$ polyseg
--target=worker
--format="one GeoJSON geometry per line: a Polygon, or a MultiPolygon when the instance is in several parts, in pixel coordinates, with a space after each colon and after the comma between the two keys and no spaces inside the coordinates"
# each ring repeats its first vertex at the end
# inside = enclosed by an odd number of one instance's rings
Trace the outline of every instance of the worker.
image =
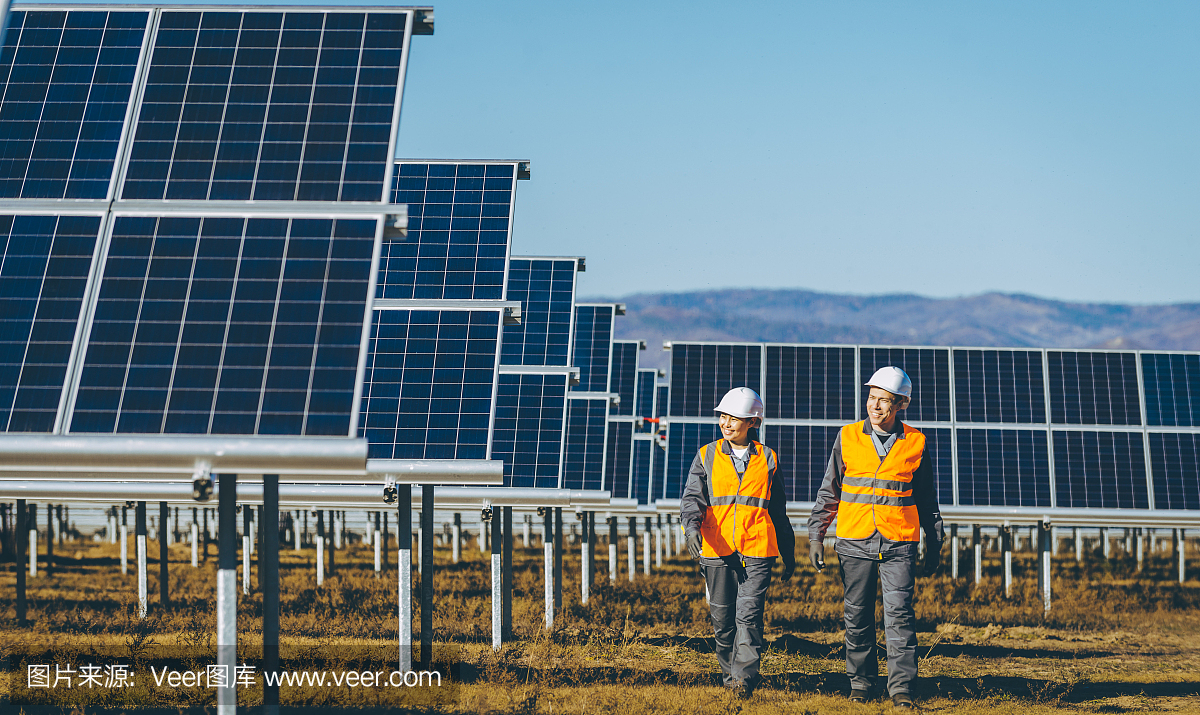
{"type": "Polygon", "coordinates": [[[842,427],[834,441],[832,453],[808,523],[810,560],[819,573],[825,567],[823,538],[836,515],[836,544],[844,590],[846,668],[851,681],[851,701],[867,702],[877,677],[875,606],[876,572],[882,585],[887,652],[888,692],[896,708],[915,708],[912,693],[917,675],[917,643],[913,597],[920,530],[926,533],[924,575],[933,575],[939,563],[944,535],[931,460],[925,459],[925,436],[918,430],[901,422],[898,415],[911,402],[912,382],[906,373],[896,366],[880,367],[868,381],[867,420],[842,427]]]}
{"type": "Polygon", "coordinates": [[[763,642],[765,598],[775,561],[783,561],[782,580],[790,579],[795,569],[795,537],[786,513],[786,496],[775,452],[753,438],[763,419],[764,405],[758,393],[747,387],[737,387],[727,392],[715,409],[722,438],[700,448],[691,466],[681,500],[680,518],[690,556],[700,563],[708,591],[710,615],[714,629],[716,654],[725,686],[744,699],[750,697],[760,681],[759,670],[763,642]]]}

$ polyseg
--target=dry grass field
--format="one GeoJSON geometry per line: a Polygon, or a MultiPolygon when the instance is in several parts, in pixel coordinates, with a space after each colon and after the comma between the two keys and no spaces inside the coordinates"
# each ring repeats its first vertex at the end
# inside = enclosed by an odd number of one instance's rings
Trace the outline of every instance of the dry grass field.
{"type": "MultiPolygon", "coordinates": [[[[437,548],[434,615],[435,667],[449,676],[440,687],[283,686],[281,697],[285,712],[344,710],[437,713],[891,713],[890,700],[850,705],[841,650],[841,591],[834,567],[819,575],[802,566],[790,583],[772,584],[767,607],[766,681],[750,701],[737,701],[720,688],[701,581],[693,562],[677,557],[649,577],[625,578],[623,552],[620,578],[610,584],[603,556],[590,604],[580,605],[577,547],[566,551],[563,611],[550,634],[542,628],[543,592],[541,549],[522,549],[517,541],[512,641],[497,655],[490,650],[490,562],[469,541],[462,562],[452,565],[448,548],[437,548]]],[[[1200,582],[1175,583],[1169,554],[1151,556],[1140,574],[1129,556],[1106,561],[1090,553],[1080,566],[1067,555],[1055,560],[1054,609],[1044,615],[1035,588],[1033,553],[1018,553],[1018,587],[1012,598],[1004,599],[996,553],[987,563],[989,574],[980,586],[943,575],[918,581],[921,670],[918,698],[924,711],[1022,713],[1200,712],[1200,582]]],[[[177,712],[213,708],[216,691],[198,686],[154,684],[163,670],[196,671],[215,661],[215,551],[199,569],[189,567],[187,546],[171,548],[171,604],[163,609],[157,598],[157,563],[150,562],[150,618],[136,619],[136,576],[120,574],[115,545],[80,543],[58,549],[56,572],[29,581],[30,624],[15,626],[13,565],[0,572],[0,639],[9,663],[0,712],[177,712]],[[132,676],[126,687],[28,688],[28,664],[97,665],[126,664],[132,676]]],[[[337,553],[337,573],[316,588],[313,550],[282,552],[282,629],[284,669],[338,672],[395,668],[397,623],[394,568],[375,579],[369,549],[355,546],[337,553]]],[[[261,655],[261,594],[253,593],[239,604],[239,662],[254,664],[261,655]]],[[[262,702],[261,680],[239,691],[239,703],[254,707],[262,702]]]]}

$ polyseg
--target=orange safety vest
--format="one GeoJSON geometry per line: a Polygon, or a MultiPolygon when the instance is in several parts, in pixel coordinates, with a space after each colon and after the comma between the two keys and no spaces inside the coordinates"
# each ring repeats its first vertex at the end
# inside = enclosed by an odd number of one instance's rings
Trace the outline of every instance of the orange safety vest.
{"type": "Polygon", "coordinates": [[[881,461],[871,435],[864,432],[864,420],[842,427],[840,444],[845,467],[837,516],[836,537],[848,539],[866,539],[877,530],[884,537],[893,541],[919,541],[920,522],[912,487],[913,476],[922,459],[925,443],[924,434],[904,423],[904,436],[895,440],[885,459],[881,461]]]}
{"type": "Polygon", "coordinates": [[[767,510],[771,497],[771,478],[777,466],[775,452],[760,443],[751,441],[749,460],[744,473],[739,476],[733,462],[733,454],[726,454],[722,448],[725,440],[719,440],[700,448],[699,453],[708,481],[709,505],[700,527],[703,542],[702,555],[708,557],[726,556],[736,552],[744,556],[765,558],[779,556],[774,525],[767,510]]]}

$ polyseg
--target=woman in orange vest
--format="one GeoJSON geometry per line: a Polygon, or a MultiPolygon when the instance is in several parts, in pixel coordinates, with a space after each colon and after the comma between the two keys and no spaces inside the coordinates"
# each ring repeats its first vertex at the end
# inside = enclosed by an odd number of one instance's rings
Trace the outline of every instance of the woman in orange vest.
{"type": "Polygon", "coordinates": [[[937,571],[944,534],[931,463],[924,459],[925,435],[897,418],[911,400],[912,382],[902,369],[888,366],[878,370],[866,384],[870,388],[867,404],[868,419],[843,427],[834,442],[832,454],[808,524],[811,562],[818,572],[825,568],[823,538],[836,515],[836,546],[844,589],[846,664],[851,683],[851,701],[866,702],[877,675],[875,620],[875,578],[882,584],[888,664],[888,692],[897,708],[914,708],[911,692],[917,676],[915,616],[913,605],[917,553],[921,529],[926,534],[925,576],[937,571]]]}
{"type": "Polygon", "coordinates": [[[700,448],[691,467],[681,500],[680,518],[690,556],[699,561],[706,580],[717,655],[725,687],[735,690],[739,697],[748,699],[760,681],[759,667],[763,641],[765,597],[774,563],[780,559],[784,566],[782,580],[789,580],[795,569],[794,534],[786,513],[786,496],[774,451],[752,438],[752,431],[761,425],[764,409],[760,396],[745,386],[730,390],[715,409],[723,438],[700,448]]]}

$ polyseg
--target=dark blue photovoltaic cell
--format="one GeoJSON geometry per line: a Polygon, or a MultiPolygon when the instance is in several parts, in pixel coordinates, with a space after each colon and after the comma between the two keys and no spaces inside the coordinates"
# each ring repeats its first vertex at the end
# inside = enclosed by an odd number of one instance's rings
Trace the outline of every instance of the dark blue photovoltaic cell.
{"type": "Polygon", "coordinates": [[[727,391],[735,387],[746,386],[762,395],[761,376],[761,345],[730,345],[673,343],[672,348],[672,365],[670,377],[670,416],[714,416],[713,410],[727,391]]]}
{"type": "Polygon", "coordinates": [[[1149,433],[1151,461],[1156,509],[1185,510],[1200,510],[1200,433],[1155,433],[1149,433]]]}
{"type": "Polygon", "coordinates": [[[855,363],[854,348],[791,346],[767,345],[766,350],[766,384],[764,397],[767,418],[807,419],[833,419],[851,421],[855,419],[855,402],[858,392],[855,386],[855,363]]]}
{"type": "Polygon", "coordinates": [[[667,499],[680,499],[688,471],[700,447],[721,438],[720,431],[714,419],[713,423],[687,423],[675,422],[671,423],[667,450],[666,469],[664,493],[667,499]]]}
{"type": "Polygon", "coordinates": [[[653,455],[651,465],[652,473],[651,488],[651,499],[656,500],[660,498],[666,498],[665,493],[665,478],[667,458],[666,450],[656,440],[652,450],[653,455]]]}
{"type": "MultiPolygon", "coordinates": [[[[634,415],[639,417],[648,418],[655,418],[655,398],[657,375],[656,369],[638,370],[634,415]]],[[[635,431],[642,433],[654,433],[656,424],[649,422],[644,422],[641,428],[635,431]]]]}
{"type": "Polygon", "coordinates": [[[1049,386],[1052,422],[1059,424],[1141,425],[1139,392],[1137,378],[1136,355],[1131,353],[1049,351],[1048,355],[1049,371],[1049,386]]]}
{"type": "Polygon", "coordinates": [[[605,455],[607,444],[606,436],[608,399],[568,399],[567,404],[567,429],[563,468],[563,489],[601,490],[603,484],[605,455]]]}
{"type": "Polygon", "coordinates": [[[408,205],[408,232],[404,240],[388,241],[383,246],[376,297],[391,299],[500,299],[504,297],[505,262],[508,255],[510,221],[514,196],[514,165],[401,163],[396,166],[392,202],[408,205]]]}
{"type": "Polygon", "coordinates": [[[499,311],[376,310],[363,389],[359,434],[370,441],[370,457],[400,459],[486,459],[489,427],[492,412],[500,318],[499,311]]]}
{"type": "Polygon", "coordinates": [[[327,435],[349,435],[377,220],[160,217],[121,216],[115,219],[71,423],[72,432],[327,435]]]}
{"type": "Polygon", "coordinates": [[[1054,457],[1057,507],[1095,508],[1148,509],[1149,504],[1143,436],[1141,432],[1055,431],[1054,436],[1054,457]]]}
{"type": "Polygon", "coordinates": [[[565,415],[566,376],[562,374],[507,374],[501,373],[498,381],[491,458],[504,461],[505,486],[522,487],[555,488],[559,485],[559,470],[565,415]]]}
{"type": "Polygon", "coordinates": [[[655,406],[654,417],[659,418],[664,417],[667,413],[669,402],[669,386],[664,384],[657,387],[657,396],[655,406]]]}
{"type": "Polygon", "coordinates": [[[145,11],[110,12],[99,10],[12,11],[0,56],[0,188],[2,198],[106,199],[149,14],[145,11]]]}
{"type": "Polygon", "coordinates": [[[611,491],[613,498],[629,498],[632,443],[632,423],[623,421],[611,421],[609,425],[605,466],[605,482],[604,489],[611,491]]]}
{"type": "Polygon", "coordinates": [[[4,432],[49,432],[53,430],[100,224],[99,216],[52,216],[0,215],[0,315],[3,319],[0,335],[0,416],[4,432]]]}
{"type": "Polygon", "coordinates": [[[835,438],[840,427],[778,425],[767,422],[763,429],[765,444],[776,451],[780,472],[784,480],[788,499],[794,501],[814,501],[827,467],[835,438]]]}
{"type": "Polygon", "coordinates": [[[939,504],[954,504],[953,475],[953,452],[951,432],[951,428],[922,428],[920,431],[926,436],[926,445],[923,460],[929,460],[933,469],[939,504]]]}
{"type": "Polygon", "coordinates": [[[506,365],[543,365],[568,366],[571,322],[574,304],[576,258],[539,260],[512,258],[508,267],[507,300],[520,302],[522,306],[521,324],[505,326],[501,362],[506,365]]]}
{"type": "Polygon", "coordinates": [[[1030,430],[966,429],[959,428],[957,432],[959,504],[967,506],[1050,506],[1049,463],[1046,432],[1030,430]]]}
{"type": "Polygon", "coordinates": [[[611,305],[592,306],[588,305],[580,305],[576,307],[575,326],[571,365],[580,368],[580,383],[572,387],[572,391],[591,392],[609,392],[608,382],[614,309],[611,305]]]}
{"type": "Polygon", "coordinates": [[[1200,355],[1193,354],[1141,353],[1147,422],[1150,426],[1200,426],[1200,355]]]}
{"type": "Polygon", "coordinates": [[[631,496],[641,504],[649,503],[651,497],[650,490],[653,453],[656,448],[653,441],[643,439],[633,441],[632,470],[632,479],[633,487],[631,496]]]}
{"type": "Polygon", "coordinates": [[[121,197],[127,199],[382,201],[402,58],[406,13],[236,11],[232,9],[202,11],[162,10],[121,197]]]}
{"type": "Polygon", "coordinates": [[[1041,351],[1009,350],[969,350],[955,349],[953,353],[956,402],[956,421],[962,422],[1007,423],[1044,423],[1046,419],[1045,408],[1045,389],[1041,351]]]}
{"type": "Polygon", "coordinates": [[[619,403],[610,410],[610,414],[615,415],[628,416],[635,415],[639,346],[638,341],[613,341],[612,346],[611,370],[609,385],[609,391],[616,393],[620,398],[619,403]]]}
{"type": "MultiPolygon", "coordinates": [[[[902,414],[904,421],[950,421],[950,389],[949,350],[944,348],[884,348],[862,347],[860,351],[860,384],[867,382],[877,369],[887,366],[900,367],[908,374],[913,383],[913,392],[910,404],[902,414]]],[[[864,386],[860,387],[860,402],[864,405],[870,388],[864,386]]]]}

